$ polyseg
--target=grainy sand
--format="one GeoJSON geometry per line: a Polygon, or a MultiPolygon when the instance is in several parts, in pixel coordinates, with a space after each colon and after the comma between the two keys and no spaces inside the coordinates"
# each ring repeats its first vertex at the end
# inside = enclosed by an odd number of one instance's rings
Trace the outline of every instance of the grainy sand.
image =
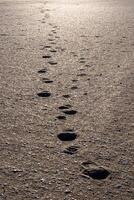
{"type": "Polygon", "coordinates": [[[133,166],[134,145],[133,141],[134,127],[134,0],[52,0],[46,1],[40,0],[0,0],[0,137],[0,200],[113,200],[134,200],[134,170],[133,166]]]}

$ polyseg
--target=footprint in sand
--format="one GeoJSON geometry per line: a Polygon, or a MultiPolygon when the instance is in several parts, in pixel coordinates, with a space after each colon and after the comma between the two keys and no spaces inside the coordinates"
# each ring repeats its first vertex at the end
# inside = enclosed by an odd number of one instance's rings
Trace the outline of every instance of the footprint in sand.
{"type": "Polygon", "coordinates": [[[55,61],[49,61],[47,62],[51,65],[57,65],[57,62],[55,61]]]}
{"type": "Polygon", "coordinates": [[[66,94],[68,95],[63,95],[64,98],[70,98],[70,95],[66,94]]]}
{"type": "Polygon", "coordinates": [[[82,176],[88,178],[90,178],[98,180],[102,180],[107,178],[110,174],[110,172],[106,169],[104,167],[98,166],[94,163],[90,161],[86,161],[88,162],[83,162],[82,165],[82,176]]]}
{"type": "Polygon", "coordinates": [[[74,115],[78,112],[75,110],[63,110],[62,112],[67,115],[74,115]]]}
{"type": "Polygon", "coordinates": [[[55,49],[51,49],[50,52],[54,53],[57,52],[55,49]]]}
{"type": "Polygon", "coordinates": [[[77,111],[70,108],[73,106],[69,105],[64,105],[66,106],[60,106],[59,109],[62,110],[63,113],[67,115],[73,115],[77,113],[77,111]]]}
{"type": "Polygon", "coordinates": [[[76,76],[80,76],[83,77],[88,75],[85,73],[81,73],[76,76]]]}
{"type": "Polygon", "coordinates": [[[73,155],[77,153],[79,148],[78,146],[70,146],[68,147],[62,152],[69,155],[73,155]]]}
{"type": "Polygon", "coordinates": [[[37,94],[39,97],[50,97],[51,95],[51,93],[47,91],[44,91],[37,94]]]}
{"type": "Polygon", "coordinates": [[[68,109],[72,107],[71,105],[67,104],[68,105],[60,106],[59,109],[62,110],[68,109]]]}
{"type": "Polygon", "coordinates": [[[66,120],[66,117],[62,115],[60,115],[56,117],[57,119],[62,120],[66,120]]]}
{"type": "Polygon", "coordinates": [[[42,79],[43,82],[49,84],[49,83],[53,83],[53,80],[46,79],[48,80],[42,79]]]}
{"type": "Polygon", "coordinates": [[[46,45],[45,47],[44,45],[44,49],[48,49],[52,47],[50,45],[46,45]]]}
{"type": "Polygon", "coordinates": [[[53,83],[53,81],[51,80],[47,80],[42,82],[46,83],[53,83]]]}
{"type": "Polygon", "coordinates": [[[52,57],[49,55],[43,55],[42,58],[46,58],[47,59],[52,57]]]}
{"type": "Polygon", "coordinates": [[[76,86],[72,86],[71,89],[74,90],[75,90],[79,88],[76,86]]]}
{"type": "Polygon", "coordinates": [[[68,129],[70,130],[66,130],[63,132],[58,134],[57,136],[59,140],[64,141],[72,141],[76,139],[77,138],[77,134],[72,130],[68,129]]]}
{"type": "Polygon", "coordinates": [[[45,73],[47,72],[47,69],[42,69],[38,71],[38,73],[42,73],[40,74],[45,73]]]}
{"type": "Polygon", "coordinates": [[[72,82],[77,82],[78,80],[77,79],[73,79],[72,82]]]}

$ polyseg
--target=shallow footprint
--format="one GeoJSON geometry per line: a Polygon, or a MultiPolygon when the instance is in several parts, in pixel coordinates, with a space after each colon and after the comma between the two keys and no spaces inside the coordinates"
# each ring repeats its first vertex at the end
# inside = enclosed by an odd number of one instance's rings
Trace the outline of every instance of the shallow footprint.
{"type": "Polygon", "coordinates": [[[57,62],[53,61],[52,61],[47,62],[51,65],[57,65],[57,62]]]}
{"type": "Polygon", "coordinates": [[[85,73],[81,73],[81,74],[76,75],[78,76],[87,76],[87,74],[85,73]]]}
{"type": "Polygon", "coordinates": [[[64,98],[70,98],[70,95],[63,95],[64,98]]]}
{"type": "Polygon", "coordinates": [[[73,110],[63,110],[62,112],[65,114],[69,115],[73,115],[77,113],[77,111],[73,110]]]}
{"type": "Polygon", "coordinates": [[[44,91],[37,94],[39,97],[50,97],[51,95],[51,93],[47,91],[44,91]]]}
{"type": "Polygon", "coordinates": [[[55,49],[53,49],[51,50],[49,51],[53,53],[57,52],[55,49]]]}
{"type": "Polygon", "coordinates": [[[56,119],[62,120],[66,120],[66,117],[61,115],[60,115],[56,117],[58,118],[56,119]]]}
{"type": "Polygon", "coordinates": [[[60,106],[59,109],[61,110],[65,110],[71,108],[72,106],[68,104],[69,105],[60,106]]]}
{"type": "Polygon", "coordinates": [[[80,147],[77,146],[70,146],[66,148],[63,152],[66,154],[72,155],[78,152],[78,148],[80,147]]]}
{"type": "Polygon", "coordinates": [[[76,86],[72,86],[71,89],[74,90],[79,88],[76,86]]]}
{"type": "Polygon", "coordinates": [[[43,82],[49,84],[49,83],[53,83],[53,81],[48,79],[49,80],[43,80],[43,82]]]}
{"type": "Polygon", "coordinates": [[[51,56],[49,55],[46,55],[42,56],[42,58],[51,58],[51,56]]]}
{"type": "Polygon", "coordinates": [[[77,138],[77,134],[71,130],[66,130],[66,131],[58,134],[57,136],[59,140],[64,141],[71,141],[76,139],[77,138]]]}
{"type": "Polygon", "coordinates": [[[39,73],[46,73],[47,71],[47,69],[42,69],[37,72],[39,73]]]}

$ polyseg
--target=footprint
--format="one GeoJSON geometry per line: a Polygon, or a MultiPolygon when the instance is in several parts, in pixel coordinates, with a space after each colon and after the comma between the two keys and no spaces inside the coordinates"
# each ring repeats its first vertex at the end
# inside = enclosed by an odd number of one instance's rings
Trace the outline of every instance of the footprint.
{"type": "Polygon", "coordinates": [[[47,80],[43,82],[47,83],[53,83],[53,81],[51,80],[47,80]]]}
{"type": "Polygon", "coordinates": [[[53,83],[53,81],[48,79],[49,78],[44,78],[41,80],[45,83],[53,83]]]}
{"type": "Polygon", "coordinates": [[[56,34],[57,32],[54,30],[52,30],[52,33],[56,34]]]}
{"type": "Polygon", "coordinates": [[[57,43],[52,41],[51,44],[54,45],[57,43]]]}
{"type": "Polygon", "coordinates": [[[66,154],[72,155],[77,153],[78,152],[78,148],[80,147],[77,146],[70,146],[66,148],[63,152],[66,154]]]}
{"type": "Polygon", "coordinates": [[[57,52],[55,49],[53,49],[51,50],[49,51],[53,53],[57,52]]]}
{"type": "Polygon", "coordinates": [[[72,86],[71,89],[74,90],[79,88],[76,86],[72,86]]]}
{"type": "Polygon", "coordinates": [[[107,178],[110,174],[110,172],[106,169],[102,167],[97,166],[97,165],[92,162],[88,161],[90,162],[86,162],[82,163],[82,169],[83,167],[82,174],[82,175],[88,178],[90,178],[98,180],[102,180],[107,178]]]}
{"type": "Polygon", "coordinates": [[[85,60],[80,60],[79,63],[85,63],[85,60]]]}
{"type": "Polygon", "coordinates": [[[39,73],[46,73],[47,71],[47,69],[42,69],[37,72],[39,73]]]}
{"type": "Polygon", "coordinates": [[[82,68],[80,69],[79,70],[79,71],[83,71],[86,70],[82,68]]]}
{"type": "Polygon", "coordinates": [[[66,105],[64,106],[60,106],[59,109],[62,110],[63,113],[67,115],[73,115],[77,113],[77,111],[69,108],[73,107],[70,105],[66,105]]]}
{"type": "Polygon", "coordinates": [[[81,73],[81,74],[76,75],[78,76],[87,76],[87,74],[85,73],[81,73]]]}
{"type": "Polygon", "coordinates": [[[58,118],[56,119],[62,120],[66,120],[66,117],[61,115],[60,115],[56,117],[58,118]]]}
{"type": "Polygon", "coordinates": [[[51,42],[55,40],[50,38],[47,40],[51,42]]]}
{"type": "Polygon", "coordinates": [[[57,62],[53,61],[52,61],[47,62],[51,65],[57,65],[57,62]]]}
{"type": "Polygon", "coordinates": [[[42,58],[51,58],[51,56],[49,55],[46,55],[42,56],[42,58]]]}
{"type": "Polygon", "coordinates": [[[73,79],[72,82],[77,82],[78,80],[77,79],[73,79]]]}
{"type": "Polygon", "coordinates": [[[64,98],[70,98],[70,95],[63,95],[64,98]]]}
{"type": "Polygon", "coordinates": [[[86,91],[83,95],[87,96],[88,93],[86,91]]]}
{"type": "Polygon", "coordinates": [[[77,134],[71,130],[66,130],[66,131],[61,133],[57,135],[58,139],[62,141],[72,141],[76,139],[77,138],[77,134]]]}
{"type": "Polygon", "coordinates": [[[69,115],[73,115],[77,113],[77,111],[73,110],[63,110],[62,112],[65,114],[69,115]]]}
{"type": "Polygon", "coordinates": [[[59,108],[60,110],[64,110],[68,109],[72,107],[71,105],[67,105],[63,106],[60,106],[59,108]]]}
{"type": "Polygon", "coordinates": [[[47,91],[44,91],[37,94],[39,97],[50,97],[51,95],[51,93],[47,91]]]}
{"type": "Polygon", "coordinates": [[[48,49],[52,47],[50,45],[46,45],[46,46],[43,47],[47,49],[48,49]]]}

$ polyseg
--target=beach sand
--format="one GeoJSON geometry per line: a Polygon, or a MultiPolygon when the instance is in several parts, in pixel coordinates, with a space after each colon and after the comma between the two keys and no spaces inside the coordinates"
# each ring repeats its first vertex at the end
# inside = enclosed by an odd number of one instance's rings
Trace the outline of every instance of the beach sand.
{"type": "Polygon", "coordinates": [[[134,172],[133,166],[134,145],[133,141],[134,127],[134,4],[133,0],[52,0],[46,1],[40,0],[0,0],[0,137],[0,200],[101,200],[132,200],[134,192],[133,186],[134,172]]]}

